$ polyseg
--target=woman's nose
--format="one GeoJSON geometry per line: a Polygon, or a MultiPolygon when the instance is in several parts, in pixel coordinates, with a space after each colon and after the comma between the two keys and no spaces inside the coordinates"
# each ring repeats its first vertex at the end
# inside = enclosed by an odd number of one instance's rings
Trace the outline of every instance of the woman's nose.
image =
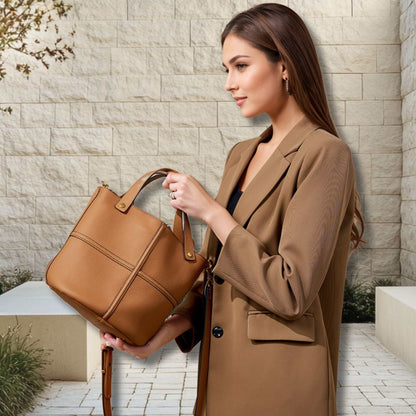
{"type": "Polygon", "coordinates": [[[227,77],[224,87],[226,91],[229,91],[236,88],[236,85],[235,78],[230,75],[228,72],[227,77]]]}

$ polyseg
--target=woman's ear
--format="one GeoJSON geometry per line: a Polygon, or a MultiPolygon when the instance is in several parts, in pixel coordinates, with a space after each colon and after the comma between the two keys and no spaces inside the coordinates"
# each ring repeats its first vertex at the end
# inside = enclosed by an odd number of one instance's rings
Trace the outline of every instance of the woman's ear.
{"type": "Polygon", "coordinates": [[[282,76],[284,76],[286,78],[288,78],[288,71],[285,63],[282,60],[281,65],[282,76]]]}

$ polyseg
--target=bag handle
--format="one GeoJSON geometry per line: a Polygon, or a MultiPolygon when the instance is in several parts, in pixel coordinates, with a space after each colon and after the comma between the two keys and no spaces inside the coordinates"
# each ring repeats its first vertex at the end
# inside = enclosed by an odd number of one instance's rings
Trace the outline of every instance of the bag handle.
{"type": "Polygon", "coordinates": [[[102,351],[102,403],[104,416],[112,416],[111,395],[112,369],[112,356],[113,348],[107,345],[102,351]]]}
{"type": "MultiPolygon", "coordinates": [[[[149,172],[145,174],[137,180],[125,194],[123,194],[120,200],[114,207],[123,213],[129,209],[135,199],[144,187],[155,180],[164,176],[167,176],[169,172],[179,173],[177,171],[169,168],[161,168],[149,172]]],[[[196,260],[194,248],[194,243],[189,222],[188,215],[181,210],[177,209],[172,230],[183,246],[185,260],[190,261],[194,261],[196,260]]]]}

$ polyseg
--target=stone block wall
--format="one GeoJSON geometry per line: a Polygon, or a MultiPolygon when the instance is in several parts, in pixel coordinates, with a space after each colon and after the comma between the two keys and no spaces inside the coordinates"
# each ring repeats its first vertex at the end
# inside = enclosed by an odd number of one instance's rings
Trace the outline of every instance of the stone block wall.
{"type": "Polygon", "coordinates": [[[403,157],[403,165],[401,191],[402,198],[401,211],[401,252],[400,261],[401,267],[402,285],[416,285],[416,2],[411,0],[402,0],[400,6],[401,73],[402,118],[403,126],[403,141],[402,145],[403,157]]]}
{"type": "MultiPolygon", "coordinates": [[[[59,250],[94,189],[104,180],[118,194],[124,193],[143,173],[158,167],[168,167],[193,175],[215,197],[220,181],[226,154],[234,143],[256,136],[270,124],[265,115],[245,120],[229,93],[224,90],[225,76],[222,70],[220,32],[233,15],[257,3],[249,0],[218,1],[176,0],[135,1],[131,0],[72,0],[73,8],[68,17],[58,23],[64,34],[75,28],[75,58],[46,68],[38,64],[28,80],[13,70],[14,63],[26,60],[11,52],[6,54],[8,76],[0,84],[0,105],[13,107],[12,115],[0,114],[0,271],[20,266],[33,270],[36,278],[43,279],[47,263],[59,250]]],[[[341,136],[352,150],[366,225],[363,248],[351,256],[348,268],[349,279],[369,280],[381,276],[400,280],[400,255],[402,151],[401,80],[399,23],[403,20],[399,0],[289,0],[281,2],[297,11],[310,29],[319,55],[332,114],[341,136]]],[[[170,222],[173,216],[166,190],[161,188],[156,194],[135,203],[170,222]]],[[[205,229],[204,223],[193,220],[192,225],[197,249],[201,245],[205,229]]],[[[409,132],[405,154],[409,154],[407,176],[415,174],[410,168],[414,133],[409,132]]],[[[414,225],[414,209],[409,200],[407,223],[414,225]]],[[[406,195],[414,201],[416,185],[412,179],[406,195]]]]}

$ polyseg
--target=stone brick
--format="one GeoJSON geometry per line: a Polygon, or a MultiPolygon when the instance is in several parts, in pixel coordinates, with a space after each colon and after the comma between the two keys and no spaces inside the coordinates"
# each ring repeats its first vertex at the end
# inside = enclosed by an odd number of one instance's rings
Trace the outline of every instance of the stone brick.
{"type": "Polygon", "coordinates": [[[179,103],[172,102],[170,105],[170,119],[172,127],[211,127],[217,125],[217,103],[213,102],[193,102],[185,103],[177,102],[179,103]]]}
{"type": "Polygon", "coordinates": [[[163,101],[216,101],[230,99],[229,94],[226,93],[224,89],[224,77],[221,75],[175,75],[169,76],[162,76],[162,88],[161,97],[163,101]]]}
{"type": "Polygon", "coordinates": [[[121,179],[121,173],[124,166],[122,165],[120,156],[88,156],[88,195],[92,195],[96,188],[101,185],[101,180],[108,184],[110,189],[117,194],[120,195],[125,191],[120,187],[121,179]]]}
{"type": "Polygon", "coordinates": [[[411,148],[416,147],[416,121],[414,122],[407,122],[403,124],[403,140],[402,145],[403,151],[407,150],[411,148]]]}
{"type": "Polygon", "coordinates": [[[400,74],[399,73],[395,74],[363,74],[363,100],[376,99],[389,99],[400,98],[400,74]]]}
{"type": "Polygon", "coordinates": [[[25,249],[29,248],[29,224],[14,224],[12,225],[0,225],[0,250],[15,249],[25,249]]]}
{"type": "Polygon", "coordinates": [[[146,48],[111,48],[111,75],[129,75],[146,74],[147,70],[146,65],[146,56],[147,52],[146,48]]]}
{"type": "Polygon", "coordinates": [[[384,178],[401,177],[402,171],[402,157],[401,153],[392,153],[388,154],[373,154],[371,157],[371,162],[372,178],[384,178]]]}
{"type": "Polygon", "coordinates": [[[327,98],[337,100],[358,100],[362,99],[362,79],[361,74],[332,74],[332,94],[327,98]]]}
{"type": "Polygon", "coordinates": [[[6,176],[7,178],[6,171],[6,157],[2,156],[0,156],[0,196],[5,196],[6,194],[6,176]]]}
{"type": "Polygon", "coordinates": [[[390,72],[388,73],[396,72],[400,72],[400,62],[401,50],[400,45],[377,45],[376,50],[377,65],[376,69],[377,73],[384,72],[390,72]]]}
{"type": "Polygon", "coordinates": [[[93,77],[89,77],[88,92],[88,100],[101,102],[106,101],[117,101],[121,102],[132,101],[155,101],[160,99],[160,75],[143,75],[139,77],[129,76],[93,77]]]}
{"type": "Polygon", "coordinates": [[[405,96],[403,97],[402,106],[402,119],[403,123],[409,122],[412,121],[416,121],[416,89],[414,89],[414,90],[405,96]]]}
{"type": "Polygon", "coordinates": [[[352,153],[358,153],[359,149],[359,137],[360,133],[359,129],[361,129],[357,126],[337,126],[337,128],[340,138],[346,142],[350,148],[352,153]]]}
{"type": "Polygon", "coordinates": [[[204,19],[199,19],[191,18],[191,46],[211,46],[219,48],[221,47],[221,34],[224,29],[226,24],[226,20],[203,18],[204,19]]]}
{"type": "Polygon", "coordinates": [[[51,136],[51,154],[58,155],[84,155],[111,154],[112,150],[112,132],[111,128],[53,128],[51,136]]]}
{"type": "Polygon", "coordinates": [[[416,226],[416,200],[410,201],[412,200],[407,200],[409,201],[402,201],[401,208],[401,216],[402,224],[411,225],[412,225],[416,226]]]}
{"type": "Polygon", "coordinates": [[[414,148],[403,152],[403,176],[416,176],[416,148],[414,148]]]}
{"type": "Polygon", "coordinates": [[[33,215],[36,224],[40,224],[59,225],[70,224],[74,225],[77,220],[90,199],[90,197],[56,197],[52,198],[48,197],[36,197],[36,216],[33,215]]]}
{"type": "Polygon", "coordinates": [[[189,25],[189,21],[176,16],[176,19],[158,19],[157,22],[153,20],[129,21],[123,21],[119,23],[118,30],[118,47],[136,47],[151,46],[155,47],[172,46],[176,47],[183,46],[189,46],[190,30],[189,25]]]}
{"type": "Polygon", "coordinates": [[[29,81],[20,74],[17,76],[13,77],[13,79],[5,78],[0,83],[0,87],[1,107],[9,107],[2,103],[19,103],[23,102],[27,103],[34,102],[39,102],[40,81],[40,77],[35,75],[30,77],[29,81]]]}
{"type": "Polygon", "coordinates": [[[27,270],[32,271],[34,262],[34,251],[26,249],[15,249],[10,247],[8,248],[0,250],[0,257],[1,271],[14,271],[14,269],[18,268],[21,270],[27,270]]]}
{"type": "Polygon", "coordinates": [[[35,223],[35,197],[25,197],[19,198],[9,197],[0,197],[0,224],[5,225],[15,224],[30,223],[35,223]]]}
{"type": "Polygon", "coordinates": [[[147,73],[170,74],[193,74],[193,48],[189,47],[180,47],[176,48],[173,47],[169,48],[151,48],[147,49],[147,73]]]}
{"type": "Polygon", "coordinates": [[[88,160],[88,156],[29,156],[24,158],[17,156],[6,156],[7,176],[7,196],[13,197],[26,196],[61,196],[69,195],[74,196],[81,195],[85,195],[87,191],[88,160]]]}
{"type": "Polygon", "coordinates": [[[353,125],[378,125],[383,124],[383,101],[373,101],[368,100],[364,101],[346,101],[346,123],[353,125]]]}
{"type": "Polygon", "coordinates": [[[30,128],[24,129],[14,128],[6,128],[1,130],[0,145],[3,140],[4,155],[48,155],[50,151],[49,147],[50,141],[50,129],[46,128],[30,128]]]}
{"type": "Polygon", "coordinates": [[[58,103],[56,104],[55,105],[55,126],[58,127],[70,127],[72,126],[71,115],[71,104],[69,103],[58,103]]]}
{"type": "Polygon", "coordinates": [[[401,178],[399,177],[390,178],[380,177],[374,177],[371,181],[371,191],[373,195],[383,194],[396,195],[401,195],[401,178]]]}
{"type": "MultiPolygon", "coordinates": [[[[407,250],[410,251],[414,253],[414,249],[416,240],[416,226],[407,224],[405,227],[402,227],[401,238],[401,246],[403,250],[407,250]]],[[[400,264],[399,261],[398,264],[400,264]]]]}
{"type": "Polygon", "coordinates": [[[302,16],[303,19],[310,33],[312,38],[315,45],[330,44],[342,44],[342,30],[339,29],[342,28],[342,17],[318,17],[302,16]]]}
{"type": "Polygon", "coordinates": [[[226,2],[219,2],[215,0],[208,0],[204,2],[197,0],[176,0],[175,7],[175,16],[178,18],[192,19],[197,17],[210,18],[229,18],[246,8],[246,0],[230,0],[226,2]]]}
{"type": "Polygon", "coordinates": [[[403,42],[401,46],[401,53],[400,60],[399,58],[401,68],[405,68],[413,62],[415,61],[416,57],[416,35],[412,34],[405,40],[403,42]]]}
{"type": "Polygon", "coordinates": [[[347,16],[351,16],[351,1],[347,0],[340,0],[336,2],[317,0],[290,0],[290,7],[294,9],[300,16],[326,17],[347,16]]]}
{"type": "Polygon", "coordinates": [[[53,127],[55,122],[55,104],[21,104],[21,127],[53,127]]]}
{"type": "Polygon", "coordinates": [[[366,220],[370,222],[394,222],[400,218],[400,195],[366,195],[366,220]]]}
{"type": "Polygon", "coordinates": [[[45,76],[41,79],[40,94],[40,100],[43,102],[53,102],[76,101],[87,101],[87,92],[88,80],[85,78],[81,78],[58,76],[49,77],[45,76]]]}
{"type": "Polygon", "coordinates": [[[384,125],[401,125],[401,100],[396,100],[392,101],[384,100],[384,125]]]}
{"type": "Polygon", "coordinates": [[[416,61],[413,61],[412,63],[402,70],[401,75],[401,96],[404,96],[410,93],[416,89],[416,61]]]}
{"type": "Polygon", "coordinates": [[[403,41],[416,32],[415,26],[414,22],[416,21],[416,8],[414,2],[413,2],[410,7],[406,10],[406,13],[402,13],[400,16],[400,22],[399,26],[400,30],[400,40],[403,41]]]}
{"type": "Polygon", "coordinates": [[[407,177],[403,177],[402,180],[402,199],[403,201],[408,200],[416,200],[416,176],[411,176],[407,177]]]}
{"type": "Polygon", "coordinates": [[[320,64],[323,72],[334,73],[369,73],[376,72],[376,45],[317,45],[316,49],[320,59],[320,64]]]}
{"type": "Polygon", "coordinates": [[[223,66],[222,65],[222,52],[220,47],[195,47],[194,58],[195,56],[195,62],[194,64],[195,72],[201,74],[205,73],[214,74],[221,74],[223,78],[221,88],[223,90],[226,79],[226,74],[223,66]]]}
{"type": "Polygon", "coordinates": [[[34,224],[30,225],[30,248],[33,250],[44,250],[59,249],[63,246],[71,231],[73,227],[73,224],[62,225],[34,224]]]}
{"type": "Polygon", "coordinates": [[[95,47],[93,48],[77,48],[75,56],[73,59],[72,74],[77,77],[86,76],[110,75],[110,64],[111,50],[107,47],[95,47]]]}
{"type": "MultiPolygon", "coordinates": [[[[117,21],[107,20],[104,22],[101,20],[93,21],[95,20],[82,20],[73,22],[75,32],[76,32],[73,39],[76,45],[87,45],[92,48],[97,47],[113,47],[117,46],[117,21]]],[[[77,50],[73,52],[77,53],[77,50]]]]}
{"type": "Polygon", "coordinates": [[[400,43],[399,34],[399,22],[389,16],[390,17],[343,17],[343,43],[346,44],[352,43],[353,44],[391,44],[400,43]]]}
{"type": "MultiPolygon", "coordinates": [[[[75,102],[70,104],[70,125],[73,127],[92,127],[96,125],[93,120],[92,103],[75,102]]],[[[66,126],[56,126],[59,127],[68,127],[66,126]]]]}
{"type": "Polygon", "coordinates": [[[383,248],[387,249],[400,248],[400,223],[376,223],[366,222],[366,238],[362,237],[367,243],[366,248],[370,249],[383,248]]]}
{"type": "Polygon", "coordinates": [[[159,154],[184,155],[197,155],[199,146],[198,128],[177,128],[173,129],[163,128],[159,130],[159,154]]]}
{"type": "Polygon", "coordinates": [[[374,153],[401,152],[401,146],[402,130],[401,126],[360,126],[360,151],[368,153],[374,153]]]}
{"type": "Polygon", "coordinates": [[[227,127],[236,126],[240,127],[259,126],[263,126],[267,127],[270,123],[270,118],[264,113],[259,115],[252,118],[246,118],[242,116],[241,111],[239,105],[238,107],[234,101],[232,102],[218,102],[218,126],[223,127],[227,127]]]}
{"type": "Polygon", "coordinates": [[[115,2],[111,0],[91,0],[86,3],[81,0],[74,0],[74,13],[76,17],[80,20],[116,20],[127,19],[127,0],[119,0],[115,2]]]}
{"type": "Polygon", "coordinates": [[[174,18],[175,16],[174,0],[152,0],[151,2],[147,1],[128,0],[128,19],[130,20],[134,19],[169,18],[174,18]]]}
{"type": "MultiPolygon", "coordinates": [[[[209,156],[213,154],[212,149],[216,149],[216,154],[220,156],[227,155],[232,146],[238,142],[241,141],[257,137],[264,131],[266,127],[263,126],[259,127],[236,127],[204,128],[200,128],[200,154],[209,156]]],[[[222,174],[223,167],[221,167],[219,174],[222,174]]]]}
{"type": "Polygon", "coordinates": [[[169,125],[169,103],[98,103],[93,105],[93,113],[94,121],[99,125],[109,125],[118,126],[116,125],[132,126],[161,127],[169,125]]]}
{"type": "Polygon", "coordinates": [[[341,126],[346,124],[346,118],[345,101],[342,101],[328,100],[328,103],[332,119],[336,125],[341,126]]]}
{"type": "Polygon", "coordinates": [[[352,4],[353,16],[368,16],[370,17],[375,16],[379,16],[388,17],[390,14],[390,0],[353,0],[352,4]]]}
{"type": "Polygon", "coordinates": [[[395,275],[400,275],[400,249],[375,249],[372,258],[372,272],[376,275],[384,275],[388,274],[395,275]]]}
{"type": "Polygon", "coordinates": [[[134,127],[118,127],[114,128],[113,137],[114,135],[113,144],[113,155],[158,155],[158,128],[134,127]]]}
{"type": "Polygon", "coordinates": [[[12,111],[10,114],[2,111],[0,111],[0,128],[5,127],[13,127],[20,126],[21,120],[21,104],[5,103],[3,100],[0,105],[0,108],[4,108],[11,107],[12,111]]]}

